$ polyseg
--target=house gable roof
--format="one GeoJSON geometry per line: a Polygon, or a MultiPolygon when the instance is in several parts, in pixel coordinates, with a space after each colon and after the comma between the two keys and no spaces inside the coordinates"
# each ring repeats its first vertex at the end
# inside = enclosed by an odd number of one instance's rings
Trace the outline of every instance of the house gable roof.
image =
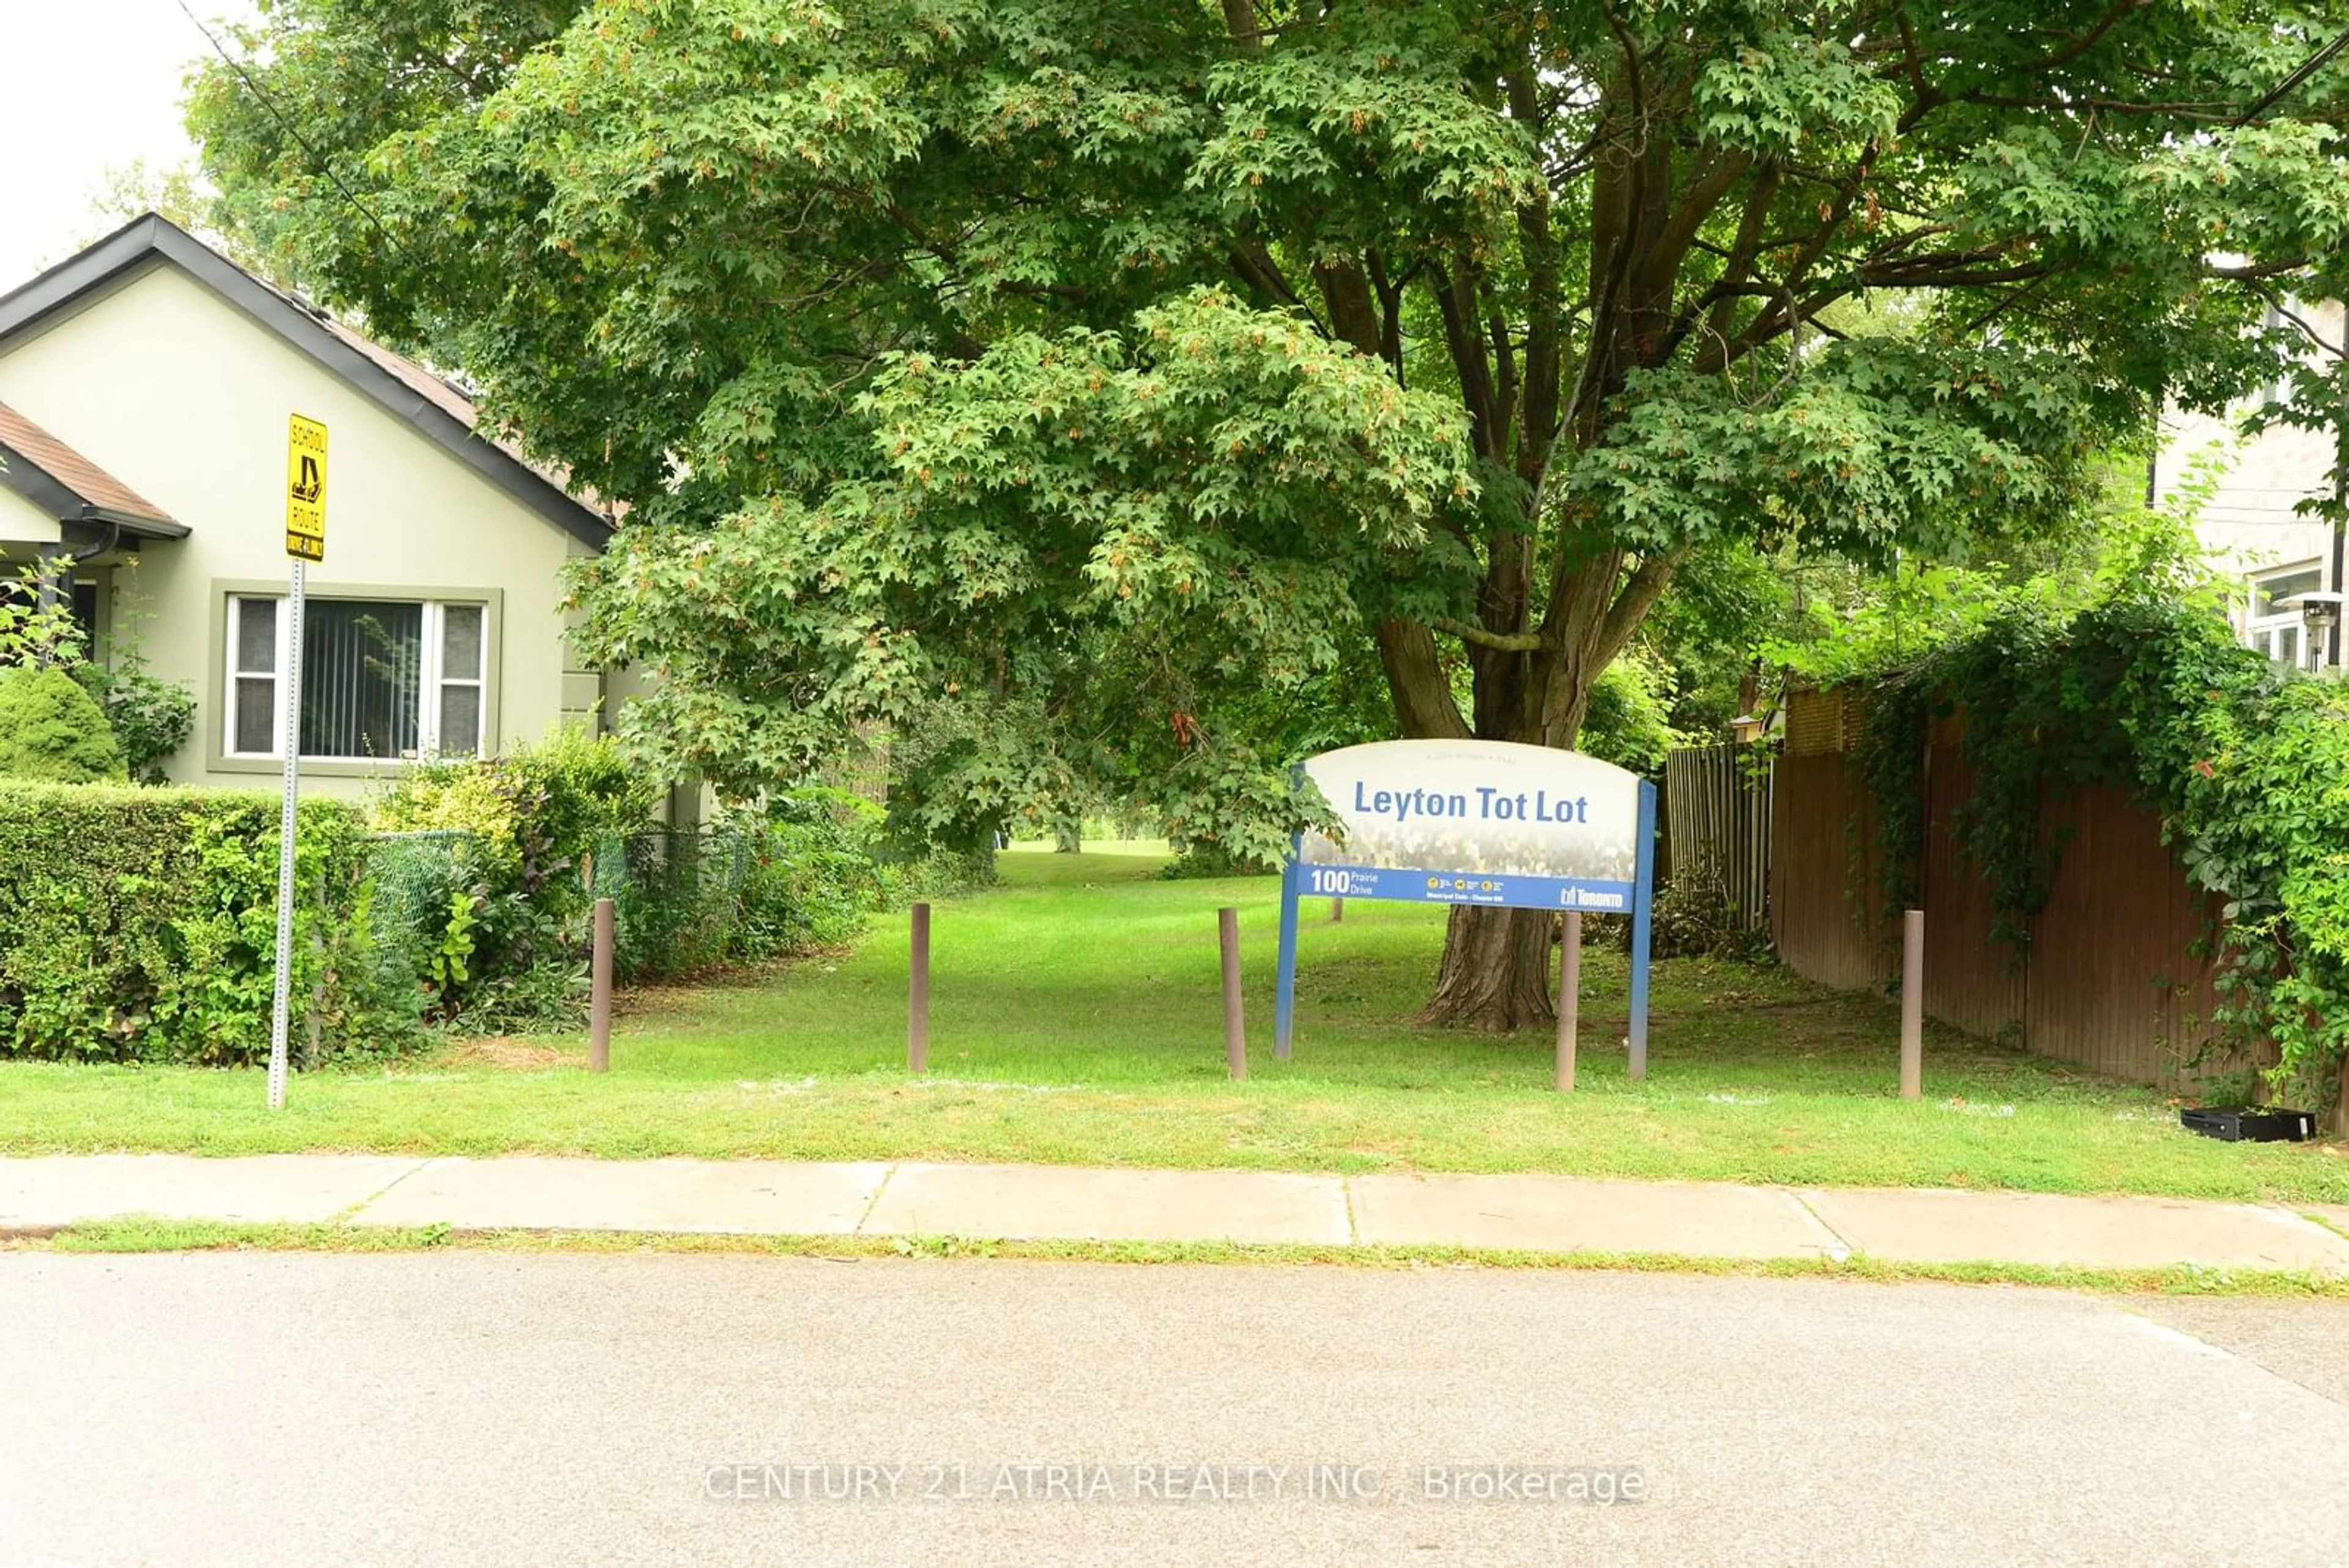
{"type": "Polygon", "coordinates": [[[481,432],[472,401],[429,370],[343,327],[265,284],[160,216],[150,213],[0,298],[0,353],[14,337],[116,281],[160,265],[171,265],[437,444],[520,504],[591,547],[602,549],[614,524],[592,505],[566,492],[561,471],[534,464],[512,443],[481,432]]]}
{"type": "Polygon", "coordinates": [[[93,523],[110,524],[127,536],[153,539],[184,537],[190,530],[149,501],[9,406],[0,403],[0,483],[63,524],[93,523]]]}

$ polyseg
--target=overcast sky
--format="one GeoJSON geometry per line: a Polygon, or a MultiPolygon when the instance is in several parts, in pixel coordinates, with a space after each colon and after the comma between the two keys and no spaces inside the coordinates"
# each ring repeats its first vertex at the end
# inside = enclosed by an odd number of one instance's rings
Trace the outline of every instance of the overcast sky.
{"type": "MultiPolygon", "coordinates": [[[[99,225],[90,210],[91,196],[108,169],[140,156],[159,171],[191,159],[193,151],[181,125],[181,78],[198,57],[210,53],[202,36],[173,0],[0,0],[0,149],[6,150],[6,171],[0,173],[0,294],[27,280],[43,265],[64,259],[99,225]]],[[[222,16],[249,21],[256,13],[250,0],[189,0],[208,24],[222,16]]]]}

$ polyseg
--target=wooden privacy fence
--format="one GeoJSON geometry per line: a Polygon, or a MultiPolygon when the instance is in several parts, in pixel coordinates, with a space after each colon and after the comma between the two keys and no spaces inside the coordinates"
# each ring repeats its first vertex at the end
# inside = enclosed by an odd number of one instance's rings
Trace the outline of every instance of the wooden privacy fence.
{"type": "MultiPolygon", "coordinates": [[[[2228,1060],[2185,1067],[2210,1035],[2212,963],[2195,950],[2216,931],[2219,898],[2190,886],[2162,836],[2159,819],[2113,788],[2047,793],[2041,802],[2042,840],[2061,849],[2049,899],[2029,924],[2026,956],[1993,934],[1989,888],[1958,849],[1951,824],[1974,790],[1960,742],[1961,719],[1936,722],[1923,758],[1925,833],[1920,902],[1926,914],[1924,1006],[1928,1015],[1978,1036],[2015,1038],[2030,1050],[2127,1079],[2173,1088],[2239,1064],[2228,1060]]],[[[1889,986],[1899,971],[1898,911],[1885,909],[1880,837],[1850,752],[1861,722],[1854,694],[1827,689],[1792,693],[1774,805],[1773,936],[1781,960],[1805,977],[1844,989],[1889,986]]]]}
{"type": "Polygon", "coordinates": [[[1761,930],[1767,921],[1770,884],[1774,766],[1767,755],[1752,747],[1722,745],[1674,749],[1668,753],[1664,774],[1664,813],[1667,863],[1679,877],[1708,871],[1720,877],[1734,917],[1744,930],[1761,930]]]}

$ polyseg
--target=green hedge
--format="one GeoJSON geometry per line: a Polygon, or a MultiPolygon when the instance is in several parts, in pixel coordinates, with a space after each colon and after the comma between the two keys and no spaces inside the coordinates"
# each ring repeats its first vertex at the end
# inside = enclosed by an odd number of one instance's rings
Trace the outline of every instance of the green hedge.
{"type": "MultiPolygon", "coordinates": [[[[833,790],[797,791],[700,833],[640,829],[648,795],[605,742],[562,739],[502,762],[419,767],[373,809],[330,798],[302,802],[293,999],[295,1064],[394,1053],[420,1042],[427,1024],[471,1030],[568,1028],[583,1023],[590,900],[603,894],[617,903],[620,971],[637,981],[844,941],[879,908],[987,880],[987,857],[894,862],[884,853],[879,808],[833,790]]],[[[274,976],[278,803],[273,796],[213,791],[0,781],[0,1056],[235,1065],[266,1060],[274,976]]]]}
{"type": "MultiPolygon", "coordinates": [[[[266,795],[187,789],[51,785],[0,780],[0,1054],[61,1059],[243,1064],[267,1059],[274,966],[279,802],[266,795]]],[[[360,810],[340,800],[308,799],[299,808],[293,1040],[299,1056],[343,1056],[397,1048],[413,1035],[413,1007],[377,953],[369,916],[368,845],[360,810]]]]}

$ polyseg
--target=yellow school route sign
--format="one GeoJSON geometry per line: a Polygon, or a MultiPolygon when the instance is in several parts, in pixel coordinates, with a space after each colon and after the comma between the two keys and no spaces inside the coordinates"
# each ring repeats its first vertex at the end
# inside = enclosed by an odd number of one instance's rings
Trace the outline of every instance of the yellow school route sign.
{"type": "Polygon", "coordinates": [[[285,547],[289,556],[310,562],[324,562],[327,429],[324,423],[295,413],[290,420],[288,446],[285,547]]]}

